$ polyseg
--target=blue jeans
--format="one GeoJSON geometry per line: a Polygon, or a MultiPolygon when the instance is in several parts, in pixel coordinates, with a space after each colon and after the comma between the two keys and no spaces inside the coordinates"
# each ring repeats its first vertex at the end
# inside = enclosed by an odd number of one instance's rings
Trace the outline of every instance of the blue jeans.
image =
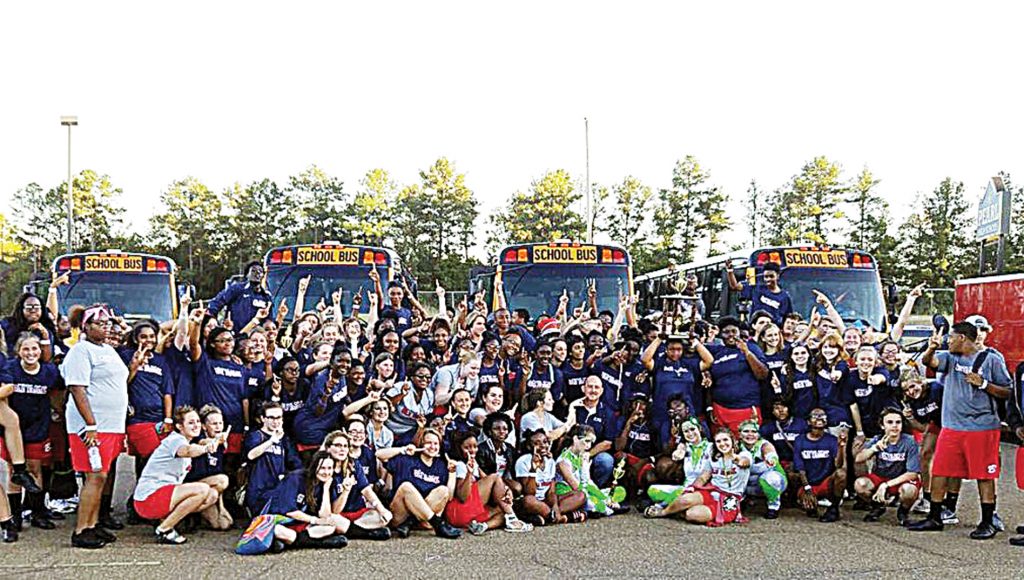
{"type": "Polygon", "coordinates": [[[609,452],[603,452],[592,458],[591,469],[591,480],[600,488],[606,487],[611,483],[614,466],[614,458],[609,452]]]}

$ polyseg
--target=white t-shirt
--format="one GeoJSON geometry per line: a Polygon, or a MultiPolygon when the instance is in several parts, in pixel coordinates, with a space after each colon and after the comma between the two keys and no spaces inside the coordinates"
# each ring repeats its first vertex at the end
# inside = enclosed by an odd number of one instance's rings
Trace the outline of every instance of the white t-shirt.
{"type": "MultiPolygon", "coordinates": [[[[69,386],[78,385],[86,387],[87,398],[96,421],[98,433],[124,433],[128,403],[127,381],[129,373],[128,369],[113,347],[106,344],[98,345],[83,339],[71,347],[61,366],[61,370],[65,383],[69,386]]],[[[73,400],[70,396],[66,406],[66,422],[68,435],[75,435],[83,431],[86,424],[73,400]]]]}
{"type": "Polygon", "coordinates": [[[525,433],[528,431],[534,431],[538,429],[543,429],[546,433],[552,431],[561,427],[564,423],[552,414],[545,411],[543,419],[537,417],[534,412],[530,412],[523,415],[520,420],[520,432],[525,433]]]}
{"type": "Polygon", "coordinates": [[[556,477],[556,470],[554,458],[546,458],[543,468],[537,471],[533,470],[533,454],[525,454],[516,461],[515,468],[516,478],[533,477],[537,483],[535,496],[537,499],[544,500],[549,487],[553,484],[556,477]]]}
{"type": "Polygon", "coordinates": [[[191,458],[185,457],[179,457],[175,454],[181,447],[189,444],[188,440],[182,435],[176,431],[168,435],[151,455],[139,479],[133,496],[134,500],[143,501],[162,487],[169,485],[180,485],[191,468],[191,458]]]}

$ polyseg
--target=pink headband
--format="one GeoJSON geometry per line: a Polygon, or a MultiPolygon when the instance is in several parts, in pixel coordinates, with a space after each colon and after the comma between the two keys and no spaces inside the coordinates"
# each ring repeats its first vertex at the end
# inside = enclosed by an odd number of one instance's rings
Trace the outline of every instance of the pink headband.
{"type": "Polygon", "coordinates": [[[101,318],[110,318],[111,316],[109,309],[104,305],[95,305],[86,309],[83,315],[81,325],[82,329],[84,330],[87,324],[94,319],[101,318]]]}

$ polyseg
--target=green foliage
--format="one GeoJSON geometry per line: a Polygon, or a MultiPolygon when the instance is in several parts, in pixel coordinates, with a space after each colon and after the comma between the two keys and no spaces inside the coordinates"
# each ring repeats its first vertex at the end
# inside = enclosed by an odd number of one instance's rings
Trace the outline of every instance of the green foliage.
{"type": "Polygon", "coordinates": [[[969,217],[969,206],[964,196],[963,182],[955,182],[950,178],[946,178],[935,189],[931,195],[917,198],[921,209],[908,218],[900,229],[900,242],[898,247],[900,283],[907,285],[925,283],[928,287],[947,288],[953,287],[957,278],[971,275],[973,262],[972,245],[969,237],[973,223],[969,217]]]}
{"type": "Polygon", "coordinates": [[[299,230],[294,238],[295,243],[320,243],[326,240],[339,240],[343,231],[341,213],[348,201],[341,180],[327,174],[314,164],[296,176],[290,176],[287,191],[297,205],[296,217],[299,230]]]}
{"type": "Polygon", "coordinates": [[[557,239],[582,239],[586,232],[586,221],[571,207],[581,199],[581,193],[576,190],[571,177],[567,171],[560,169],[546,173],[539,179],[533,181],[528,192],[515,192],[507,205],[507,209],[500,210],[491,216],[491,222],[494,226],[488,244],[495,252],[502,246],[513,243],[542,242],[557,239]]]}
{"type": "Polygon", "coordinates": [[[194,177],[187,177],[172,183],[162,194],[160,211],[150,218],[150,243],[158,254],[171,256],[180,267],[179,279],[195,284],[199,296],[213,296],[221,287],[223,280],[234,272],[227,268],[224,261],[226,217],[223,213],[223,203],[220,196],[194,177]]]}
{"type": "Polygon", "coordinates": [[[710,174],[692,155],[677,162],[673,169],[671,188],[660,189],[653,217],[655,231],[654,260],[664,265],[670,262],[685,263],[694,259],[697,242],[704,236],[708,235],[709,247],[714,248],[718,242],[718,235],[729,227],[724,211],[726,196],[716,187],[709,184],[710,174]]]}
{"type": "Polygon", "coordinates": [[[790,183],[774,191],[769,198],[769,214],[768,243],[773,244],[790,244],[805,240],[820,244],[831,243],[835,220],[845,217],[840,207],[845,189],[841,181],[841,166],[820,155],[804,165],[799,173],[793,177],[790,183]]]}
{"type": "Polygon", "coordinates": [[[769,200],[765,191],[759,187],[756,181],[752,179],[746,193],[744,204],[745,214],[744,221],[750,236],[751,247],[760,247],[763,243],[768,228],[769,210],[769,200]]]}
{"type": "Polygon", "coordinates": [[[385,237],[389,235],[394,225],[392,211],[396,203],[397,186],[386,170],[378,168],[369,170],[360,182],[360,188],[345,214],[343,227],[353,242],[366,245],[381,245],[385,237]]]}
{"type": "Polygon", "coordinates": [[[272,247],[294,240],[298,222],[297,209],[300,205],[296,196],[282,191],[276,183],[268,179],[255,181],[244,187],[237,183],[225,190],[224,197],[228,213],[223,229],[225,236],[225,248],[224,265],[229,272],[236,272],[248,261],[262,259],[263,254],[272,247]]]}
{"type": "Polygon", "coordinates": [[[869,252],[876,258],[883,278],[893,278],[898,276],[895,251],[897,244],[896,238],[889,233],[889,204],[874,191],[879,182],[865,166],[855,179],[849,188],[850,195],[848,201],[853,209],[848,218],[848,233],[849,245],[869,252]]]}
{"type": "Polygon", "coordinates": [[[421,183],[405,187],[399,192],[395,206],[392,238],[399,253],[405,258],[407,266],[419,277],[429,280],[436,278],[446,287],[455,288],[465,285],[471,263],[469,255],[475,238],[474,225],[478,213],[475,195],[465,184],[465,174],[456,173],[454,166],[445,158],[440,158],[426,170],[420,172],[421,183]],[[456,256],[461,262],[459,268],[448,268],[456,256]]]}

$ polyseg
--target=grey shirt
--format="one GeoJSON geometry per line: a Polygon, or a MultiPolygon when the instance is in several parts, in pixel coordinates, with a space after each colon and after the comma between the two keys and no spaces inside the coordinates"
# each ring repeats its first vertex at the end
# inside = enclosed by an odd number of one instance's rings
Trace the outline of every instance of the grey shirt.
{"type": "MultiPolygon", "coordinates": [[[[896,478],[908,472],[921,473],[921,466],[919,449],[913,437],[907,434],[903,433],[895,444],[888,445],[880,452],[874,455],[874,462],[873,473],[888,480],[896,478]]],[[[877,444],[885,435],[873,437],[867,444],[869,448],[877,444]]]]}
{"type": "MultiPolygon", "coordinates": [[[[936,371],[945,374],[941,416],[942,427],[960,431],[986,431],[999,429],[1001,424],[997,411],[995,398],[971,385],[966,380],[967,374],[972,372],[974,362],[979,353],[968,356],[958,355],[947,352],[939,352],[935,356],[938,365],[936,371]]],[[[1008,386],[1013,382],[1001,357],[990,355],[985,358],[978,373],[987,381],[1003,386],[1008,386]]]]}

